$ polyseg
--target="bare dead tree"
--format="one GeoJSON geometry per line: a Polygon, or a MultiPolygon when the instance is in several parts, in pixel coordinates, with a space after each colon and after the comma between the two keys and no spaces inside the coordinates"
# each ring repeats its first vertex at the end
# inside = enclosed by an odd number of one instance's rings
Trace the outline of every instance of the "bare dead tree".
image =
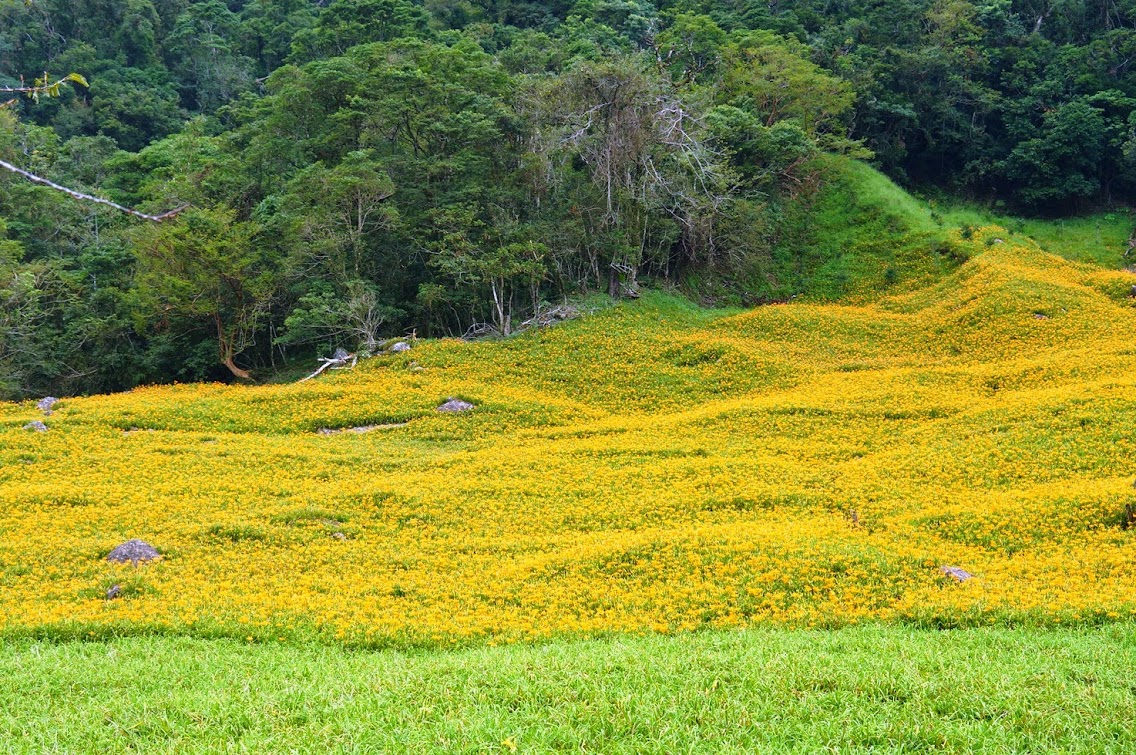
{"type": "Polygon", "coordinates": [[[668,80],[652,68],[632,59],[580,67],[520,105],[534,126],[530,149],[541,168],[532,175],[550,184],[568,161],[578,159],[588,167],[593,185],[599,190],[603,207],[597,222],[600,230],[623,227],[628,238],[639,238],[639,247],[600,264],[593,254],[592,267],[598,273],[607,267],[609,293],[618,294],[621,288],[635,291],[635,274],[647,253],[649,217],[660,214],[672,217],[681,226],[682,245],[690,256],[713,246],[713,219],[730,198],[732,187],[723,168],[725,160],[702,137],[703,125],[668,80]],[[619,284],[620,274],[628,280],[627,286],[619,284]]]}
{"type": "Polygon", "coordinates": [[[351,369],[355,367],[358,361],[358,355],[339,350],[332,358],[320,358],[318,361],[322,363],[320,367],[312,373],[298,381],[300,383],[308,381],[318,376],[328,369],[351,369]]]}

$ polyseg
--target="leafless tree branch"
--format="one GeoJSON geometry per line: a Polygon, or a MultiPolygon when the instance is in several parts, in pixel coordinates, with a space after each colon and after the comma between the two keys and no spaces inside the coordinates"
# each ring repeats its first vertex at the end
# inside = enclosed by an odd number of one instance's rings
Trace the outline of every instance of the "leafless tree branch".
{"type": "Polygon", "coordinates": [[[107,206],[126,214],[142,219],[154,222],[161,222],[174,218],[190,206],[186,204],[161,214],[155,215],[148,214],[135,210],[105,199],[71,189],[25,170],[5,161],[0,160],[0,168],[18,175],[30,181],[56,190],[78,200],[96,203],[107,206]]]}

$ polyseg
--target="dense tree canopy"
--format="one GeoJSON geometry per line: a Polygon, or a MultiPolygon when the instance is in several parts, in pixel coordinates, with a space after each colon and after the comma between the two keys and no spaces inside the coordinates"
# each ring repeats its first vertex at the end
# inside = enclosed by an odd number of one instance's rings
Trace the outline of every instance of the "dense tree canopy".
{"type": "Polygon", "coordinates": [[[115,389],[145,381],[246,375],[289,355],[333,345],[367,349],[403,330],[455,335],[480,322],[504,332],[543,303],[590,290],[632,295],[644,277],[681,281],[700,270],[757,265],[763,272],[745,300],[781,299],[805,289],[810,271],[779,229],[825,180],[816,156],[837,151],[874,161],[896,179],[1002,200],[1020,211],[1049,213],[1131,199],[1136,187],[1136,18],[1127,5],[1018,0],[787,0],[773,4],[746,0],[479,0],[40,0],[0,4],[0,85],[18,86],[22,75],[78,71],[90,85],[63,83],[58,98],[14,101],[0,116],[0,160],[82,191],[155,212],[188,203],[192,208],[179,223],[148,228],[8,175],[0,180],[0,388],[6,395],[115,389]]]}

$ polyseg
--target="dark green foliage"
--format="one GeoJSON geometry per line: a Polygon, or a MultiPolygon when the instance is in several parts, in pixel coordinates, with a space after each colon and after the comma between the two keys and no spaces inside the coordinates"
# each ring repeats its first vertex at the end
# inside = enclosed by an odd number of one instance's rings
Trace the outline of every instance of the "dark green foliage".
{"type": "Polygon", "coordinates": [[[400,38],[413,37],[424,38],[429,36],[429,16],[421,6],[406,0],[335,0],[322,11],[315,25],[298,33],[291,44],[292,59],[299,62],[321,58],[342,55],[354,46],[372,42],[385,42],[400,38]]]}
{"type": "Polygon", "coordinates": [[[913,212],[900,190],[834,154],[873,160],[895,179],[998,198],[1017,211],[1056,213],[1129,198],[1136,189],[1136,39],[1132,9],[937,0],[726,2],[722,0],[333,0],[40,0],[0,4],[1,83],[75,71],[91,82],[67,81],[56,96],[18,102],[0,115],[0,158],[77,189],[152,211],[193,205],[176,223],[150,229],[6,175],[0,178],[0,393],[13,396],[119,389],[154,380],[221,378],[337,346],[366,350],[399,333],[508,332],[549,303],[595,291],[622,297],[654,282],[683,285],[707,300],[758,303],[802,295],[831,298],[911,284],[960,261],[942,240],[950,223],[913,212]]]}
{"type": "Polygon", "coordinates": [[[228,541],[232,543],[239,543],[249,541],[264,541],[267,537],[263,530],[250,525],[213,525],[207,529],[206,535],[210,538],[222,541],[228,541]]]}

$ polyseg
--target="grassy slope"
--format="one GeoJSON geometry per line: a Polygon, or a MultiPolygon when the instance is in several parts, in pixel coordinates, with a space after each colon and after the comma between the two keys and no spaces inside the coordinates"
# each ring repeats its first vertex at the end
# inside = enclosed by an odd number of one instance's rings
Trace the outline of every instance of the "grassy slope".
{"type": "Polygon", "coordinates": [[[1073,261],[1089,263],[1112,269],[1136,264],[1136,256],[1130,253],[1128,241],[1136,224],[1136,215],[1130,210],[1121,209],[1077,217],[1057,219],[1029,219],[1009,217],[987,209],[950,201],[927,204],[939,223],[945,226],[979,226],[996,224],[1034,240],[1046,251],[1073,261]]]}
{"type": "Polygon", "coordinates": [[[684,287],[703,300],[722,303],[750,303],[786,300],[804,295],[818,300],[861,299],[902,282],[908,286],[926,283],[950,271],[952,263],[934,251],[943,235],[927,204],[919,201],[869,165],[841,157],[825,156],[811,164],[818,184],[808,183],[798,194],[779,198],[772,206],[763,208],[752,220],[753,227],[765,229],[745,242],[752,245],[740,259],[727,253],[717,266],[691,274],[684,287]]]}
{"type": "Polygon", "coordinates": [[[823,300],[861,300],[898,287],[913,288],[940,278],[954,267],[954,261],[939,252],[944,231],[926,204],[917,200],[885,176],[864,163],[829,156],[826,160],[827,185],[807,214],[811,263],[800,287],[812,298],[823,300]]]}
{"type": "Polygon", "coordinates": [[[1136,663],[1136,630],[1129,626],[1093,631],[1032,631],[989,629],[930,632],[900,628],[868,627],[839,631],[749,631],[476,649],[446,653],[359,653],[326,646],[251,646],[232,641],[138,638],[102,643],[33,644],[21,641],[0,647],[0,739],[6,752],[385,752],[414,753],[601,752],[605,753],[902,752],[1131,752],[1136,746],[1136,700],[1130,671],[1136,663]]]}
{"type": "Polygon", "coordinates": [[[783,203],[768,251],[753,253],[750,264],[725,270],[719,276],[706,272],[689,282],[691,289],[713,301],[785,299],[796,295],[822,301],[867,301],[882,294],[927,285],[951,271],[957,264],[941,243],[947,232],[958,227],[1000,225],[1013,234],[1030,238],[1046,251],[1073,261],[1092,263],[1113,270],[1136,262],[1136,257],[1126,256],[1136,217],[1130,210],[1119,210],[1056,220],[1016,218],[951,198],[926,200],[915,197],[865,163],[827,155],[817,160],[815,168],[823,178],[820,192],[807,192],[783,203]]]}
{"type": "Polygon", "coordinates": [[[950,197],[927,200],[916,198],[865,163],[826,157],[830,187],[821,193],[808,218],[813,230],[814,271],[803,287],[815,297],[825,299],[870,296],[899,284],[908,287],[927,283],[951,268],[951,261],[934,252],[947,231],[961,227],[1002,226],[1012,235],[1027,237],[1045,251],[1069,260],[1115,269],[1136,263],[1127,243],[1136,225],[1136,213],[1126,208],[1058,219],[1012,217],[991,208],[966,203],[950,197]],[[889,267],[893,272],[890,281],[884,278],[889,267]]]}

